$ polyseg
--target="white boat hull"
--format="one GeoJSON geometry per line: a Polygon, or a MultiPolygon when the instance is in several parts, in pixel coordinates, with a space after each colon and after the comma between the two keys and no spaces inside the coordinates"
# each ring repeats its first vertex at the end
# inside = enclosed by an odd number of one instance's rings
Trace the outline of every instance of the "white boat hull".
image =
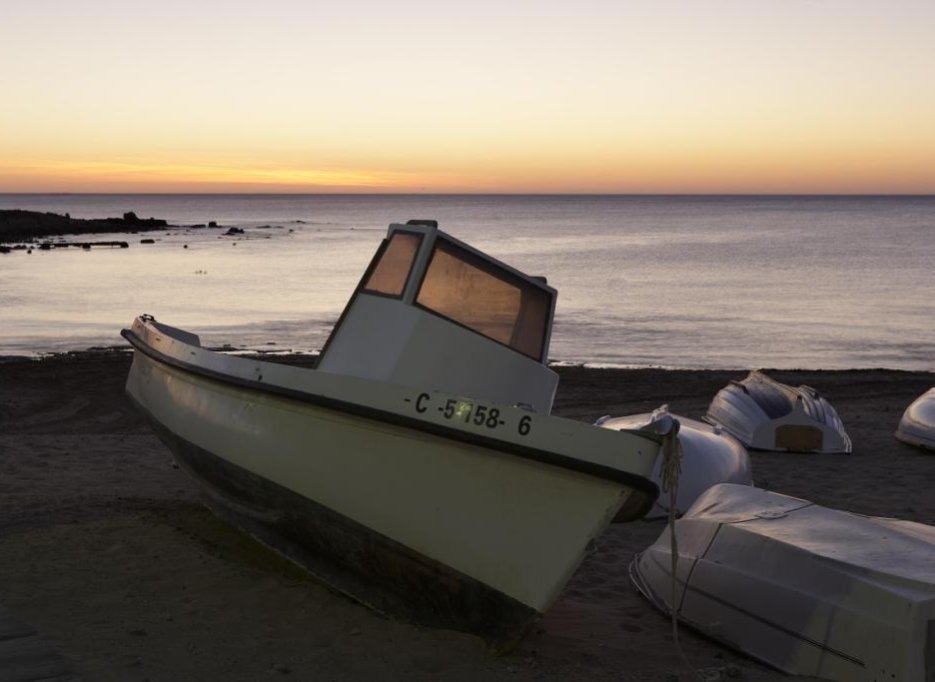
{"type": "Polygon", "coordinates": [[[714,397],[704,418],[708,422],[722,427],[748,448],[766,451],[789,452],[850,453],[852,449],[851,441],[837,413],[831,404],[813,389],[806,386],[792,387],[776,381],[758,371],[753,371],[742,381],[732,381],[714,397]]]}
{"type": "Polygon", "coordinates": [[[901,418],[899,426],[895,434],[896,438],[908,444],[930,450],[935,451],[935,387],[921,396],[908,407],[901,418]]]}
{"type": "MultiPolygon", "coordinates": [[[[754,488],[726,484],[712,487],[675,526],[678,548],[676,600],[678,618],[706,634],[790,674],[814,676],[844,682],[933,680],[935,671],[935,527],[890,519],[870,518],[824,508],[802,500],[754,488]]],[[[663,611],[672,612],[672,591],[670,537],[668,528],[655,544],[638,556],[630,566],[631,580],[640,591],[663,611]]]]}
{"type": "Polygon", "coordinates": [[[504,649],[515,643],[536,615],[545,611],[583,558],[587,547],[625,504],[634,517],[646,512],[656,493],[648,479],[658,452],[658,441],[629,434],[616,434],[575,422],[489,404],[480,422],[469,416],[480,412],[478,403],[437,393],[216,354],[182,341],[173,329],[140,319],[125,335],[137,349],[126,389],[179,461],[207,489],[211,507],[337,588],[376,609],[427,624],[477,633],[504,649]],[[591,459],[575,459],[572,451],[592,448],[591,459]]]}
{"type": "MultiPolygon", "coordinates": [[[[678,436],[683,450],[675,505],[677,514],[684,514],[701,494],[714,485],[721,483],[733,483],[743,485],[753,485],[752,469],[748,452],[737,440],[718,427],[677,415],[670,415],[679,421],[678,436]]],[[[639,430],[648,427],[657,417],[657,413],[649,413],[599,420],[596,425],[613,430],[639,430]]],[[[668,515],[671,499],[669,493],[662,491],[646,518],[658,518],[668,515]]],[[[651,479],[661,488],[663,461],[659,457],[651,479]]]]}

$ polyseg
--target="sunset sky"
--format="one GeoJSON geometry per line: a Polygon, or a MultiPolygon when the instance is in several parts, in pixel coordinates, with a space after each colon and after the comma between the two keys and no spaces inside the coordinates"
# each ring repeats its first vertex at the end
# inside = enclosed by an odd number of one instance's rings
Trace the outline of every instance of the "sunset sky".
{"type": "Polygon", "coordinates": [[[0,192],[272,192],[935,193],[935,1],[741,0],[518,2],[479,0],[473,2],[249,1],[3,0],[0,11],[0,192]]]}

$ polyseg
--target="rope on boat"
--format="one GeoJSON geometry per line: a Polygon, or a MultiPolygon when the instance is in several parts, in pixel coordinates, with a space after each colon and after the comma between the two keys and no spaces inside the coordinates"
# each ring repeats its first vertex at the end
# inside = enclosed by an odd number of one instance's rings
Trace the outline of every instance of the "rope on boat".
{"type": "Polygon", "coordinates": [[[677,511],[677,497],[683,452],[682,445],[679,438],[680,422],[672,417],[671,427],[662,440],[663,458],[661,477],[661,486],[663,491],[669,494],[668,523],[670,535],[671,575],[671,616],[672,634],[675,647],[684,664],[700,679],[704,679],[700,671],[690,663],[681,646],[678,629],[677,582],[677,572],[679,555],[675,524],[677,511]]]}

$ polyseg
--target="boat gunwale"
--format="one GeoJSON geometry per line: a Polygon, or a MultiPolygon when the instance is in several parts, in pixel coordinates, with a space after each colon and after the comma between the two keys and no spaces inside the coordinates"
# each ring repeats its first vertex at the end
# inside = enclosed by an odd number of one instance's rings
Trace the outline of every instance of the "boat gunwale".
{"type": "Polygon", "coordinates": [[[905,444],[928,451],[935,452],[935,439],[928,439],[905,431],[900,427],[893,434],[896,439],[905,444]]]}
{"type": "MultiPolygon", "coordinates": [[[[130,329],[122,329],[121,334],[135,349],[153,360],[175,368],[222,384],[233,385],[343,413],[350,414],[394,425],[413,429],[447,439],[487,448],[492,450],[621,484],[651,495],[654,501],[659,495],[659,487],[647,477],[600,464],[537,448],[472,433],[378,408],[331,397],[235,376],[204,367],[173,357],[155,348],[130,329]]],[[[652,434],[632,433],[652,443],[658,443],[660,439],[652,434]]]]}

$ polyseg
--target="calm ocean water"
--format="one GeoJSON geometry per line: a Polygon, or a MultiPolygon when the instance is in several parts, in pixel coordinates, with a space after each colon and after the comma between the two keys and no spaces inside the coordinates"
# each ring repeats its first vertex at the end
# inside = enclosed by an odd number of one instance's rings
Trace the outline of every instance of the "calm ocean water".
{"type": "Polygon", "coordinates": [[[129,249],[34,251],[0,256],[0,354],[35,353],[120,344],[119,330],[141,312],[201,334],[205,343],[258,349],[309,351],[320,348],[390,222],[416,218],[437,218],[442,229],[529,273],[546,275],[560,293],[551,353],[552,360],[599,365],[699,368],[892,368],[935,371],[935,197],[412,196],[225,195],[0,195],[0,207],[69,213],[75,218],[115,216],[130,211],[180,224],[215,222],[246,229],[236,240],[209,229],[131,235],[129,249]],[[143,236],[157,239],[155,245],[140,245],[143,236]]]}

